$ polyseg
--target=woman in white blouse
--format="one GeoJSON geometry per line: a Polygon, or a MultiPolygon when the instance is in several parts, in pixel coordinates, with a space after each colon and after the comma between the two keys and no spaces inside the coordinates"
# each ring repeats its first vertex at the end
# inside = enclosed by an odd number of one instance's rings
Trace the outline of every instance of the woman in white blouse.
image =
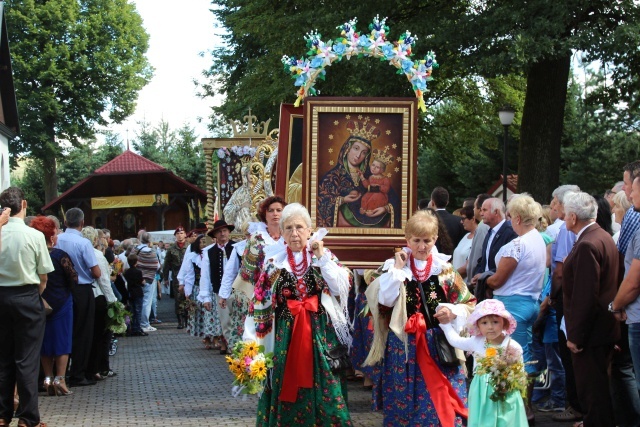
{"type": "Polygon", "coordinates": [[[467,275],[467,263],[470,252],[473,239],[479,223],[476,221],[473,206],[466,206],[461,209],[460,213],[462,217],[461,221],[464,229],[468,232],[461,240],[453,253],[452,263],[454,268],[468,284],[467,275]]]}
{"type": "MultiPolygon", "coordinates": [[[[546,249],[544,240],[535,227],[541,215],[540,205],[532,198],[524,193],[516,196],[509,202],[507,209],[510,214],[513,230],[520,236],[501,248],[495,258],[497,269],[495,274],[487,279],[486,283],[488,287],[493,289],[494,299],[502,301],[508,311],[513,315],[517,322],[517,328],[511,337],[522,346],[525,363],[533,361],[532,350],[532,327],[538,315],[539,307],[537,301],[542,290],[544,274],[546,266],[546,249]]],[[[526,369],[530,374],[534,373],[535,367],[531,364],[527,364],[526,369]]],[[[530,398],[526,403],[528,415],[531,413],[530,398]]]]}

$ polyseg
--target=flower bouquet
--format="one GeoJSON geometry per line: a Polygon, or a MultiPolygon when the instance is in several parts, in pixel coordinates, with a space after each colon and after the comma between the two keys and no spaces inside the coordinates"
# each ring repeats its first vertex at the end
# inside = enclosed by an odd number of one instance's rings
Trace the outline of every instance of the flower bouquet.
{"type": "Polygon", "coordinates": [[[107,310],[107,314],[106,325],[107,329],[116,334],[122,334],[126,332],[127,328],[127,318],[131,316],[130,312],[126,310],[125,306],[119,301],[114,302],[109,304],[107,310]]]}
{"type": "Polygon", "coordinates": [[[258,344],[254,341],[237,342],[232,351],[231,355],[226,356],[226,360],[229,366],[229,369],[234,376],[232,394],[235,398],[240,394],[257,394],[263,391],[268,369],[273,367],[273,353],[264,353],[264,346],[258,344]]]}
{"type": "Polygon", "coordinates": [[[192,316],[199,308],[197,302],[192,299],[186,299],[180,303],[180,308],[182,310],[190,316],[192,316]]]}
{"type": "Polygon", "coordinates": [[[495,401],[505,401],[507,395],[513,391],[519,391],[524,400],[526,396],[528,378],[524,368],[521,351],[514,347],[501,348],[489,347],[486,349],[485,356],[478,358],[476,375],[488,374],[488,382],[492,385],[494,390],[489,399],[495,401]]]}

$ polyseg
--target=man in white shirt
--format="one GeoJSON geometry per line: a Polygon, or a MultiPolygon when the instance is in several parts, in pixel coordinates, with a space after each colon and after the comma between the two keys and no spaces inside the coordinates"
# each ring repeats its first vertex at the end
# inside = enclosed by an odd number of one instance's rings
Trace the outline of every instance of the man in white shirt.
{"type": "MultiPolygon", "coordinates": [[[[200,292],[198,299],[202,302],[207,310],[211,310],[213,294],[219,294],[225,267],[233,250],[233,242],[229,241],[230,233],[236,227],[227,224],[224,220],[219,220],[214,223],[213,229],[207,233],[210,237],[215,238],[216,242],[203,250],[203,256],[200,281],[200,292]]],[[[220,353],[226,355],[227,349],[225,337],[225,331],[230,328],[230,321],[229,312],[227,307],[219,307],[218,312],[224,336],[220,337],[221,346],[220,353]]]]}

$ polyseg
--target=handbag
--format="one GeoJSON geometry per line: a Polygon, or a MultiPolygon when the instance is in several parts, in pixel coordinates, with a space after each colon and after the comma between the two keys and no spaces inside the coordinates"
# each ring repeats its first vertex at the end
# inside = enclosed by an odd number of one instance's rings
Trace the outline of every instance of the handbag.
{"type": "Polygon", "coordinates": [[[52,315],[53,310],[52,308],[45,299],[41,297],[41,299],[46,316],[49,316],[51,313],[52,315]]]}
{"type": "MultiPolygon", "coordinates": [[[[442,331],[434,330],[433,337],[440,364],[447,367],[459,366],[460,362],[456,354],[455,349],[448,341],[442,331]]],[[[429,324],[434,326],[433,320],[426,305],[427,300],[421,283],[419,281],[418,284],[421,296],[429,324]]]]}
{"type": "Polygon", "coordinates": [[[349,355],[348,348],[345,344],[340,344],[329,350],[325,350],[325,355],[330,368],[333,373],[338,373],[343,371],[352,369],[352,364],[349,355]]]}

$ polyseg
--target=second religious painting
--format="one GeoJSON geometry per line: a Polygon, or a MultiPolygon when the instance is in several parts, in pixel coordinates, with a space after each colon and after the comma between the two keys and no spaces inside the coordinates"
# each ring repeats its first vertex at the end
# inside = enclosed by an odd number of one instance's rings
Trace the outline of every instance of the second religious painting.
{"type": "Polygon", "coordinates": [[[306,98],[305,103],[304,126],[305,142],[303,155],[306,181],[303,198],[306,202],[316,226],[329,228],[334,235],[402,236],[405,223],[415,207],[417,140],[417,101],[412,98],[306,98]]]}

